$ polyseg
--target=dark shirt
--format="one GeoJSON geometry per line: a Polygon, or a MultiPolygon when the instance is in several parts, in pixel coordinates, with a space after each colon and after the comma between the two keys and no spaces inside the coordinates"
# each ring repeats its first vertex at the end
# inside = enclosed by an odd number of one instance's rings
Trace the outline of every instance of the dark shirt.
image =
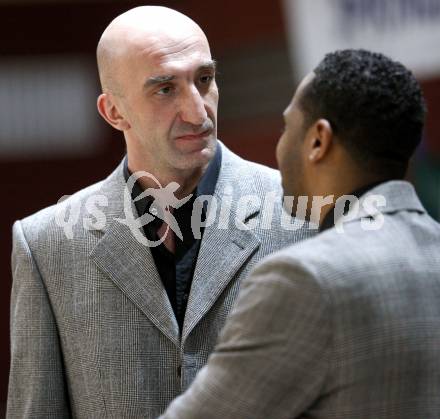
{"type": "MultiPolygon", "coordinates": [[[[191,226],[191,218],[194,200],[199,196],[206,195],[213,195],[221,166],[221,147],[217,145],[216,152],[189,201],[173,211],[174,216],[182,233],[183,241],[175,234],[175,254],[171,253],[163,244],[150,248],[157,270],[165,288],[180,329],[182,329],[187,303],[204,229],[201,227],[201,238],[195,238],[191,226]]],[[[134,203],[136,207],[139,217],[148,212],[155,218],[143,227],[144,233],[149,241],[158,240],[158,230],[164,221],[156,217],[157,212],[151,211],[154,198],[149,195],[134,203]]],[[[137,181],[133,187],[131,195],[133,201],[144,191],[137,181]]],[[[127,182],[131,174],[128,167],[127,158],[124,159],[124,177],[127,182]]],[[[206,206],[202,210],[202,222],[206,216],[206,206]]]]}
{"type": "MultiPolygon", "coordinates": [[[[323,220],[319,229],[319,232],[321,232],[334,227],[337,220],[335,220],[335,206],[333,206],[325,216],[323,220]]],[[[378,181],[380,182],[375,182],[367,185],[363,187],[357,189],[349,194],[347,195],[352,195],[358,198],[358,199],[367,192],[383,182],[384,181],[378,181]]],[[[349,201],[347,201],[345,205],[344,211],[344,215],[348,213],[349,209],[349,201]]]]}

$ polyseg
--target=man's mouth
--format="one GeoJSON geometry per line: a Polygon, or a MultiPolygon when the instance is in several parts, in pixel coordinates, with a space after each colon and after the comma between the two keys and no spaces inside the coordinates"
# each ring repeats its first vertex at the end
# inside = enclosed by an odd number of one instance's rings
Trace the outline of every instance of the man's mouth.
{"type": "Polygon", "coordinates": [[[204,138],[208,136],[213,132],[211,131],[213,130],[209,129],[202,132],[194,134],[195,133],[190,134],[186,134],[176,137],[176,139],[181,140],[189,140],[187,141],[194,140],[199,140],[204,138]]]}

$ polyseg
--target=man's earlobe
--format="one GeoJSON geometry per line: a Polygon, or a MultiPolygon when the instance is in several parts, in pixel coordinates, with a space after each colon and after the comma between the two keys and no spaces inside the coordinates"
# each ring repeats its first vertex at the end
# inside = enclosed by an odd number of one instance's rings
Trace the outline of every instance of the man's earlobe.
{"type": "Polygon", "coordinates": [[[314,138],[312,141],[312,145],[311,150],[309,154],[309,160],[312,161],[319,157],[320,154],[321,142],[319,138],[314,138]]]}
{"type": "Polygon", "coordinates": [[[333,143],[333,136],[334,138],[333,130],[329,121],[325,119],[319,119],[315,125],[315,138],[311,152],[312,157],[311,159],[319,160],[323,158],[327,155],[331,148],[333,143]]]}
{"type": "Polygon", "coordinates": [[[121,131],[129,130],[130,125],[120,113],[117,107],[113,102],[107,93],[102,93],[97,100],[97,107],[98,111],[105,121],[115,128],[121,131]]]}

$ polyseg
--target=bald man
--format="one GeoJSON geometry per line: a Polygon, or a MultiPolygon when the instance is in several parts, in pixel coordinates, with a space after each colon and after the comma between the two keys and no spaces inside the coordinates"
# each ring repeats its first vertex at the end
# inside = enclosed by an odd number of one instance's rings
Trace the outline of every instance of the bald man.
{"type": "Polygon", "coordinates": [[[181,13],[162,7],[139,7],[126,12],[110,23],[99,42],[97,53],[102,92],[97,101],[98,111],[106,121],[124,135],[128,153],[118,167],[105,180],[80,191],[62,202],[15,223],[12,267],[14,279],[11,304],[11,366],[7,412],[7,418],[152,418],[161,414],[169,402],[187,388],[207,359],[235,299],[242,278],[265,255],[311,234],[310,230],[283,231],[281,224],[281,187],[278,172],[240,159],[217,140],[217,115],[218,91],[215,79],[215,66],[206,37],[198,25],[181,13]]]}

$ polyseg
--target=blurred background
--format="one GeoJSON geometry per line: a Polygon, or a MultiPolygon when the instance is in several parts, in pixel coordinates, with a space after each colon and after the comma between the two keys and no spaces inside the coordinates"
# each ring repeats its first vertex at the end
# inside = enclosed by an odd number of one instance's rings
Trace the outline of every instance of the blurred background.
{"type": "MultiPolygon", "coordinates": [[[[192,17],[205,31],[210,42],[213,55],[219,62],[218,82],[220,90],[219,121],[219,138],[234,151],[243,157],[276,167],[274,151],[282,126],[281,114],[291,98],[297,83],[319,62],[325,52],[344,47],[362,47],[382,51],[412,68],[422,84],[429,111],[424,141],[413,161],[409,177],[416,187],[426,207],[434,218],[440,219],[440,30],[440,0],[255,0],[225,0],[221,1],[175,0],[150,3],[172,7],[192,17]]],[[[100,0],[90,1],[56,0],[0,0],[0,178],[2,189],[0,235],[0,297],[0,417],[4,417],[9,365],[9,318],[11,227],[13,222],[57,201],[62,195],[69,194],[103,178],[112,171],[125,154],[123,136],[104,124],[94,108],[99,88],[95,59],[95,48],[102,31],[115,16],[145,2],[100,0]]]]}

